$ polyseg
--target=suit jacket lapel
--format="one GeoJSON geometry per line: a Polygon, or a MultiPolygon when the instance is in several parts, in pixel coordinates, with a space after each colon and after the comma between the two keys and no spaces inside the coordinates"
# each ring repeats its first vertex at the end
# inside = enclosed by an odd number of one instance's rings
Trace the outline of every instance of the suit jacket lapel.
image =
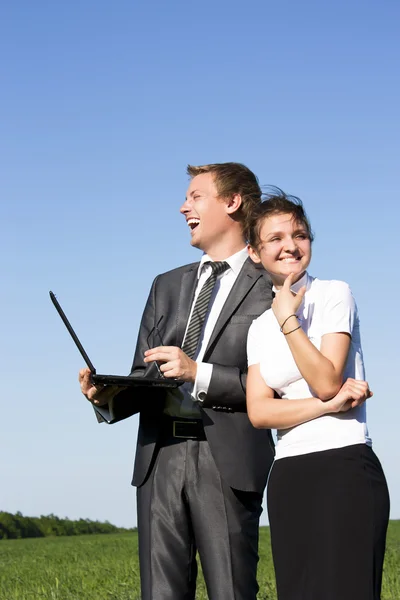
{"type": "Polygon", "coordinates": [[[232,315],[238,306],[259,278],[263,276],[263,269],[257,269],[249,257],[244,264],[231,290],[218,318],[205,352],[204,358],[206,358],[208,352],[221,330],[232,315]]]}
{"type": "Polygon", "coordinates": [[[197,275],[199,263],[197,263],[190,266],[190,267],[187,271],[183,273],[182,277],[177,310],[177,346],[181,347],[182,345],[184,335],[189,318],[190,311],[196,289],[197,279],[197,275]]]}

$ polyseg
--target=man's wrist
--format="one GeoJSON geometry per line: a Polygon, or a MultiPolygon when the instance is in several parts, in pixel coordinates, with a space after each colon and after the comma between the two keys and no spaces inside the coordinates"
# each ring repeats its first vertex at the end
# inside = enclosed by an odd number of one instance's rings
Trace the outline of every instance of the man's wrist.
{"type": "Polygon", "coordinates": [[[193,364],[192,367],[192,371],[191,375],[192,377],[191,381],[194,385],[195,384],[197,376],[198,368],[197,362],[193,361],[192,360],[193,364]]]}

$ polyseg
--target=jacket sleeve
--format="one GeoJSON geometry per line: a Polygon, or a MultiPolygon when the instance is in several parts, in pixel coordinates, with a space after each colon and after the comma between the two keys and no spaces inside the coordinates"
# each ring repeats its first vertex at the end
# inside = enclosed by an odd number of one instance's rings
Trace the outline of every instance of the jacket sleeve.
{"type": "Polygon", "coordinates": [[[247,337],[252,322],[261,314],[271,307],[272,299],[272,284],[269,278],[261,277],[257,272],[255,284],[246,298],[246,304],[240,308],[241,314],[236,313],[231,317],[236,319],[236,324],[231,322],[222,333],[220,339],[213,349],[209,362],[213,364],[213,369],[210,382],[202,403],[203,408],[219,411],[233,412],[247,412],[246,399],[246,389],[248,365],[247,350],[247,337]],[[237,334],[234,329],[229,332],[229,327],[240,327],[237,334]]]}
{"type": "Polygon", "coordinates": [[[243,372],[237,367],[213,364],[213,370],[211,379],[207,394],[201,405],[205,408],[218,410],[229,409],[241,412],[247,412],[246,401],[246,385],[247,373],[243,372]]]}

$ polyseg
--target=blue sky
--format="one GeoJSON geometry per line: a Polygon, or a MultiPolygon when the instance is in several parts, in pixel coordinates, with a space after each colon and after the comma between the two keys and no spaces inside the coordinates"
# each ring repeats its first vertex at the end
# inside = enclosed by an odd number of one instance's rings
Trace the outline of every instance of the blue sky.
{"type": "Polygon", "coordinates": [[[3,4],[0,10],[1,216],[0,372],[2,381],[0,435],[0,509],[32,515],[54,513],[62,517],[104,519],[125,527],[136,524],[134,491],[130,484],[137,429],[137,417],[114,426],[98,425],[77,384],[77,372],[83,363],[49,300],[48,291],[54,290],[99,372],[129,373],[141,315],[153,277],[158,273],[199,258],[199,252],[190,247],[188,231],[179,210],[187,188],[186,164],[241,161],[254,170],[263,185],[274,184],[302,198],[316,234],[311,273],[317,277],[342,279],[350,283],[359,307],[367,375],[374,396],[368,403],[369,428],[388,479],[392,500],[392,518],[400,518],[398,369],[399,227],[399,4],[393,0],[379,2],[355,0],[326,3],[310,1],[221,1],[200,3],[86,0],[58,3],[21,1],[3,4]]]}

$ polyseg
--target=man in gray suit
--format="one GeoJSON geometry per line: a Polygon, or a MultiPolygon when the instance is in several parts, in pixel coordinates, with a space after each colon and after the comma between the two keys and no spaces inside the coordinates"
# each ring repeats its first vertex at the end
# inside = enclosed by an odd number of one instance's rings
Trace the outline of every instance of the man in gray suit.
{"type": "Polygon", "coordinates": [[[140,412],[140,420],[133,483],[137,488],[139,548],[142,600],[191,600],[195,598],[197,567],[195,553],[199,553],[209,598],[213,600],[255,600],[257,592],[258,532],[262,498],[274,452],[270,430],[255,430],[250,423],[246,411],[246,339],[250,322],[271,306],[272,290],[269,276],[248,258],[243,226],[252,207],[261,201],[261,191],[256,177],[246,166],[236,163],[223,163],[187,168],[191,179],[185,202],[180,210],[189,226],[192,246],[204,251],[201,260],[160,275],[154,280],[142,318],[132,370],[134,376],[156,376],[159,369],[163,377],[183,380],[185,384],[174,390],[143,388],[118,392],[91,386],[89,370],[80,371],[81,390],[99,411],[111,410],[116,421],[140,412]]]}

